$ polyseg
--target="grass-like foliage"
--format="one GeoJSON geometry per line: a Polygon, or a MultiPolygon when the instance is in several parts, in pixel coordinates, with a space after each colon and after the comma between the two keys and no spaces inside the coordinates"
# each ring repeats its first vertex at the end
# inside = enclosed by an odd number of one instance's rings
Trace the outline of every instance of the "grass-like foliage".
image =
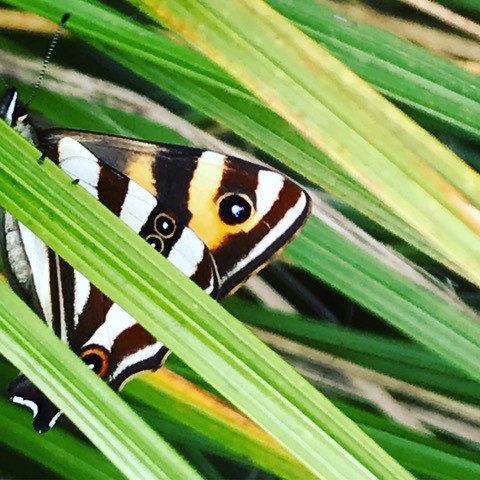
{"type": "MultiPolygon", "coordinates": [[[[375,325],[368,333],[297,314],[280,312],[248,297],[228,299],[226,308],[213,301],[49,161],[38,164],[39,151],[2,123],[0,127],[0,206],[13,214],[175,352],[166,365],[172,370],[133,381],[120,398],[97,377],[0,281],[0,388],[4,393],[17,368],[34,381],[70,418],[44,437],[31,430],[29,414],[0,397],[0,456],[12,460],[0,463],[0,475],[12,478],[240,478],[405,479],[415,478],[479,479],[478,453],[480,328],[476,311],[480,281],[478,175],[437,138],[454,143],[473,166],[477,160],[474,147],[480,136],[479,80],[459,66],[405,40],[313,1],[261,0],[138,0],[118,11],[88,0],[7,0],[8,5],[57,21],[68,11],[70,38],[62,39],[52,62],[64,65],[60,71],[52,65],[31,106],[58,126],[116,133],[133,137],[187,143],[179,134],[141,116],[148,107],[132,103],[122,111],[117,90],[102,91],[94,77],[104,77],[155,98],[192,123],[185,136],[214,119],[227,131],[238,135],[227,138],[268,159],[314,189],[314,214],[301,234],[282,255],[293,267],[272,270],[272,286],[293,277],[294,281],[284,294],[305,313],[326,301],[329,307],[319,307],[323,317],[343,324],[342,305],[356,303],[375,325]],[[434,438],[430,424],[444,431],[445,439],[434,438]],[[242,322],[263,330],[254,331],[279,353],[273,351],[242,322]],[[91,77],[68,77],[73,68],[91,77]],[[429,405],[429,412],[415,410],[414,404],[429,405]],[[454,431],[458,445],[447,441],[454,431]],[[455,426],[446,417],[457,414],[455,426]],[[381,240],[377,243],[362,228],[381,240]]],[[[0,38],[3,70],[28,99],[28,56],[43,58],[36,33],[15,34],[5,29],[0,38]]],[[[42,29],[42,23],[17,12],[30,30],[42,29]]],[[[468,1],[454,3],[473,18],[477,13],[468,1]]],[[[418,13],[411,11],[407,20],[418,20],[418,13]]]]}

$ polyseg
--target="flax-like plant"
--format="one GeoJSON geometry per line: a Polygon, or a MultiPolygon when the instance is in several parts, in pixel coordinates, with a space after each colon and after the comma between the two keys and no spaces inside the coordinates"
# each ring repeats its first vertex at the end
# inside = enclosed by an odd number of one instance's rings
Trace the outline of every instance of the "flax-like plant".
{"type": "MultiPolygon", "coordinates": [[[[318,322],[302,316],[275,312],[249,300],[229,299],[226,307],[243,321],[281,335],[280,339],[258,332],[315,384],[326,388],[327,399],[231,315],[188,281],[89,195],[70,182],[52,163],[36,164],[39,153],[5,125],[0,125],[0,205],[16,216],[173,350],[176,357],[166,364],[178,373],[158,373],[133,382],[124,391],[132,410],[85,367],[4,284],[0,284],[0,351],[5,357],[0,381],[4,389],[18,368],[35,381],[93,443],[95,448],[59,428],[41,438],[30,430],[28,414],[2,400],[0,454],[11,455],[12,462],[0,466],[0,473],[12,478],[60,476],[66,478],[246,478],[257,470],[284,478],[478,478],[480,467],[473,453],[474,432],[458,447],[429,437],[421,418],[405,419],[403,401],[385,402],[411,382],[414,399],[459,412],[470,426],[478,422],[480,334],[474,301],[469,307],[446,286],[387,249],[324,208],[316,191],[314,214],[301,235],[286,250],[282,257],[301,271],[329,285],[411,339],[399,340],[318,322]],[[335,358],[324,360],[325,351],[358,364],[355,368],[343,363],[340,375],[350,383],[340,399],[324,380],[319,381],[320,369],[337,368],[335,358]],[[373,405],[409,428],[371,411],[373,405]],[[385,373],[406,384],[390,384],[385,373]],[[173,443],[187,460],[183,459],[167,442],[173,443]]],[[[57,22],[69,10],[71,38],[61,40],[57,56],[68,68],[58,71],[53,65],[31,106],[57,125],[183,143],[183,137],[141,116],[150,109],[130,104],[128,112],[92,79],[68,79],[68,69],[82,69],[147,91],[175,108],[179,99],[194,108],[184,117],[200,125],[212,118],[279,161],[277,166],[339,198],[348,216],[426,267],[444,265],[451,269],[449,276],[479,284],[478,225],[479,177],[433,136],[421,129],[324,50],[324,46],[375,88],[435,133],[450,132],[476,142],[480,134],[480,99],[477,79],[456,65],[389,33],[347,17],[318,2],[215,0],[137,0],[133,16],[87,0],[7,0],[8,4],[57,22]],[[87,53],[93,61],[69,66],[68,60],[87,53]],[[113,59],[110,69],[97,69],[95,60],[113,59]],[[148,88],[129,72],[150,82],[148,88]]],[[[28,82],[27,61],[15,61],[28,55],[32,41],[2,32],[3,67],[13,81],[28,82]]],[[[188,137],[193,129],[181,130],[188,137]]]]}

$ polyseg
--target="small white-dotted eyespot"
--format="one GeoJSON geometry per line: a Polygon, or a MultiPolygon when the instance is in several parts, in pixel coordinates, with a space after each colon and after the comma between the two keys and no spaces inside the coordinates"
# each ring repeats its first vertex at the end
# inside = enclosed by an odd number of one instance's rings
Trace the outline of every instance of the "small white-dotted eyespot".
{"type": "Polygon", "coordinates": [[[164,248],[164,244],[163,240],[160,236],[155,234],[151,234],[146,237],[146,241],[156,250],[161,253],[162,252],[164,248]]]}
{"type": "Polygon", "coordinates": [[[155,231],[164,238],[168,238],[172,237],[175,233],[176,229],[176,223],[174,219],[170,216],[164,213],[160,213],[155,219],[154,224],[155,231]]]}

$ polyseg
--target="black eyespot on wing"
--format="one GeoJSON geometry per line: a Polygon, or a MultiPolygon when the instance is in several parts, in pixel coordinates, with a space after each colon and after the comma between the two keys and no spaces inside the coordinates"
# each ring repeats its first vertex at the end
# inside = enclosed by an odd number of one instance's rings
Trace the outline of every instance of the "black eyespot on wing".
{"type": "Polygon", "coordinates": [[[98,375],[102,378],[104,378],[108,372],[109,368],[109,355],[107,351],[103,348],[99,347],[90,347],[81,352],[80,356],[85,363],[98,375]]]}
{"type": "Polygon", "coordinates": [[[229,225],[237,225],[243,223],[250,218],[252,211],[252,204],[245,196],[237,194],[230,194],[222,197],[219,202],[219,214],[222,221],[229,225]]]}
{"type": "Polygon", "coordinates": [[[164,243],[162,239],[162,238],[157,235],[151,234],[146,237],[146,241],[154,248],[159,252],[162,253],[164,249],[164,243]]]}
{"type": "Polygon", "coordinates": [[[163,213],[158,215],[155,219],[155,229],[158,234],[165,238],[169,238],[173,236],[176,230],[176,223],[173,218],[166,214],[163,213]]]}

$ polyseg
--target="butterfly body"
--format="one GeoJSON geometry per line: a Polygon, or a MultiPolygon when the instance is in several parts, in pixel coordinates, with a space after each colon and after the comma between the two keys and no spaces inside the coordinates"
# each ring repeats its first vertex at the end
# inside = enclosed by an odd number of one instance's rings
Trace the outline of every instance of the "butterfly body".
{"type": "MultiPolygon", "coordinates": [[[[248,276],[257,271],[299,231],[309,213],[310,201],[303,189],[279,173],[236,158],[195,148],[150,142],[89,132],[57,129],[38,131],[31,125],[14,89],[5,96],[0,108],[0,115],[11,125],[33,141],[42,152],[58,164],[71,178],[88,191],[212,297],[220,299],[240,286],[248,276]]],[[[0,235],[6,273],[15,289],[63,340],[98,374],[116,389],[138,372],[158,369],[168,352],[167,348],[139,325],[130,315],[104,295],[79,272],[75,270],[6,211],[0,218],[0,235]]],[[[13,400],[30,408],[34,414],[34,427],[40,431],[47,431],[58,417],[58,410],[23,375],[11,384],[10,392],[13,400]]]]}

